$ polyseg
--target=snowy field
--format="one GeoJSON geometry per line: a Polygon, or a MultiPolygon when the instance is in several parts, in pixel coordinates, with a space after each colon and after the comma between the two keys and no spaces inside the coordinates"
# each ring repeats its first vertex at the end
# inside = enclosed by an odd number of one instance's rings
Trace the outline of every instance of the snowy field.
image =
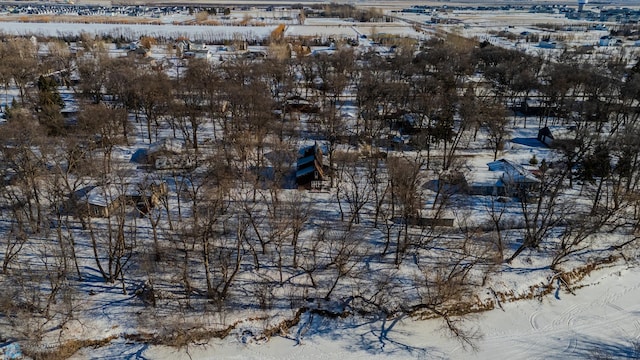
{"type": "Polygon", "coordinates": [[[640,354],[640,275],[635,266],[617,265],[594,272],[583,281],[583,287],[572,294],[562,290],[540,300],[524,300],[504,304],[499,308],[472,316],[467,321],[467,326],[474,328],[483,336],[477,341],[477,349],[465,348],[456,340],[443,336],[440,321],[416,321],[406,318],[396,321],[386,321],[379,319],[350,318],[346,320],[332,320],[309,315],[285,336],[275,337],[265,343],[243,342],[242,334],[235,334],[224,340],[212,340],[205,344],[190,346],[187,350],[117,341],[107,347],[98,349],[84,349],[71,359],[177,359],[240,359],[263,360],[290,359],[367,359],[372,357],[383,359],[617,359],[639,358],[640,354]]]}
{"type": "Polygon", "coordinates": [[[213,40],[234,38],[234,36],[249,39],[267,37],[276,26],[263,26],[259,27],[245,26],[232,27],[228,26],[199,26],[177,25],[132,25],[110,24],[90,24],[56,23],[32,23],[10,22],[0,22],[0,33],[28,36],[32,35],[41,36],[76,36],[84,32],[99,35],[109,34],[116,37],[121,36],[134,39],[144,36],[177,38],[183,36],[196,40],[213,40]]]}

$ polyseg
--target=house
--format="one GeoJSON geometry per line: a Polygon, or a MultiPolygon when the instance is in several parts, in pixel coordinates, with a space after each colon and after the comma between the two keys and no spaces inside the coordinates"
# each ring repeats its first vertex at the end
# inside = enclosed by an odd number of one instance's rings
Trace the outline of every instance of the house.
{"type": "Polygon", "coordinates": [[[91,217],[109,217],[116,213],[122,206],[135,206],[138,211],[142,214],[146,213],[152,208],[158,205],[162,196],[168,192],[168,188],[166,183],[162,181],[155,181],[147,184],[139,183],[133,183],[120,185],[110,184],[90,188],[85,191],[75,194],[76,202],[75,212],[87,215],[91,217]]]}
{"type": "Polygon", "coordinates": [[[84,198],[79,199],[77,209],[80,213],[84,213],[91,217],[108,217],[112,215],[124,204],[125,198],[124,191],[115,186],[108,185],[106,186],[96,186],[86,193],[84,198]]]}
{"type": "Polygon", "coordinates": [[[600,37],[598,45],[602,47],[615,46],[618,44],[618,39],[615,38],[607,35],[605,36],[600,37]]]}
{"type": "Polygon", "coordinates": [[[168,187],[165,181],[154,181],[147,183],[139,183],[134,185],[134,187],[126,199],[128,203],[135,204],[137,210],[142,214],[147,214],[149,210],[159,205],[162,197],[168,193],[168,187]]]}
{"type": "Polygon", "coordinates": [[[158,141],[149,145],[147,152],[147,162],[157,170],[184,169],[192,167],[194,165],[192,159],[185,155],[185,150],[186,146],[184,142],[176,139],[166,138],[158,141]]]}
{"type": "Polygon", "coordinates": [[[285,111],[290,112],[312,113],[316,113],[319,111],[319,107],[315,104],[308,100],[300,96],[295,95],[287,98],[285,102],[285,111]]]}
{"type": "Polygon", "coordinates": [[[189,51],[189,46],[190,42],[188,40],[184,39],[180,39],[175,43],[174,47],[177,51],[179,55],[181,55],[185,53],[187,51],[189,51]]]}
{"type": "Polygon", "coordinates": [[[141,46],[128,50],[127,55],[130,56],[143,57],[147,57],[151,55],[151,50],[145,47],[141,46]]]}
{"type": "Polygon", "coordinates": [[[547,127],[541,128],[538,132],[537,139],[544,144],[549,147],[553,146],[557,147],[559,143],[563,142],[565,143],[572,140],[575,136],[574,132],[576,130],[575,126],[564,127],[560,126],[554,127],[547,127]]]}
{"type": "Polygon", "coordinates": [[[501,159],[487,164],[488,171],[481,170],[474,172],[473,179],[468,186],[468,191],[470,195],[514,196],[518,197],[539,189],[540,181],[532,172],[521,165],[507,159],[501,159]]]}
{"type": "Polygon", "coordinates": [[[175,47],[179,56],[186,58],[209,59],[213,56],[212,48],[211,50],[208,45],[204,43],[193,43],[187,40],[183,39],[176,42],[175,47]]]}
{"type": "Polygon", "coordinates": [[[464,193],[468,192],[469,185],[465,176],[462,172],[456,171],[447,171],[442,173],[438,178],[427,182],[424,187],[429,189],[437,193],[452,194],[460,193],[464,193]]]}
{"type": "Polygon", "coordinates": [[[193,50],[192,52],[193,54],[193,58],[200,59],[209,59],[211,58],[213,54],[212,53],[209,49],[203,49],[201,50],[193,50]]]}
{"type": "Polygon", "coordinates": [[[467,191],[469,195],[494,196],[506,196],[506,187],[502,179],[502,174],[499,172],[495,172],[487,170],[479,170],[473,172],[470,179],[468,179],[467,191]]]}
{"type": "Polygon", "coordinates": [[[322,162],[323,153],[320,147],[316,144],[303,148],[299,152],[299,156],[297,162],[296,177],[296,181],[299,187],[312,187],[313,183],[323,180],[324,176],[322,162]]]}
{"type": "Polygon", "coordinates": [[[506,159],[501,159],[487,164],[490,171],[495,172],[501,172],[502,174],[500,178],[505,188],[505,193],[508,195],[514,195],[519,194],[523,191],[528,192],[539,188],[540,180],[534,176],[532,172],[526,169],[521,165],[506,159]]]}
{"type": "Polygon", "coordinates": [[[189,43],[189,50],[192,51],[197,51],[208,50],[208,48],[207,44],[203,43],[189,43]]]}

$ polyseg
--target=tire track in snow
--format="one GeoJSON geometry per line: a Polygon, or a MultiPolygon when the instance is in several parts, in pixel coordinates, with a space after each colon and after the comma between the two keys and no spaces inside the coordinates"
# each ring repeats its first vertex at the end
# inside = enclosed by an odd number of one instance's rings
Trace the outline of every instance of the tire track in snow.
{"type": "Polygon", "coordinates": [[[535,331],[539,330],[538,318],[541,312],[540,310],[535,310],[529,317],[529,322],[531,326],[531,328],[535,331]]]}
{"type": "Polygon", "coordinates": [[[637,318],[640,307],[640,303],[618,302],[622,298],[631,299],[630,294],[637,293],[640,288],[640,284],[636,284],[626,287],[619,287],[615,284],[603,292],[601,296],[591,301],[583,294],[573,299],[586,301],[569,305],[560,313],[554,316],[553,309],[533,309],[527,316],[530,327],[527,331],[506,331],[507,335],[497,334],[486,336],[482,346],[491,349],[493,353],[499,352],[501,358],[530,358],[529,354],[540,354],[542,359],[548,356],[556,357],[560,354],[564,357],[580,356],[580,337],[591,334],[598,336],[602,333],[599,329],[606,329],[606,334],[628,334],[640,340],[640,320],[629,322],[629,318],[637,318]],[[544,355],[534,348],[540,344],[548,344],[550,339],[554,339],[559,342],[558,352],[549,353],[544,355]],[[550,314],[553,319],[548,325],[543,319],[550,314]]]}
{"type": "Polygon", "coordinates": [[[565,325],[570,328],[572,320],[576,315],[576,311],[580,308],[581,304],[575,304],[570,306],[557,317],[553,320],[550,326],[553,330],[565,325]]]}
{"type": "Polygon", "coordinates": [[[568,344],[564,351],[564,353],[569,354],[571,354],[575,353],[578,347],[578,343],[577,334],[573,333],[572,333],[570,337],[569,336],[568,344]]]}

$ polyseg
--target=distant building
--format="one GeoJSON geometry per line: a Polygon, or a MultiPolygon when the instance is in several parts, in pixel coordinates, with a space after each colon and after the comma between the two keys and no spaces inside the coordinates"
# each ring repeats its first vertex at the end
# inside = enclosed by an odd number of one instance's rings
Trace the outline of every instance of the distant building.
{"type": "Polygon", "coordinates": [[[610,36],[604,36],[600,37],[598,45],[602,47],[613,46],[617,45],[618,43],[618,39],[615,38],[610,36]]]}

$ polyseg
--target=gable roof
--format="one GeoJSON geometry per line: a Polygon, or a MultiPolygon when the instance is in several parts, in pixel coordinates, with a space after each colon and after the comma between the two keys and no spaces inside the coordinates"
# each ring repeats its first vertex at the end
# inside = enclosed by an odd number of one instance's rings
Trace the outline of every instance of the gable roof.
{"type": "Polygon", "coordinates": [[[150,144],[147,153],[150,155],[161,152],[168,152],[176,154],[183,152],[185,146],[184,142],[176,139],[170,138],[166,138],[158,141],[154,143],[150,144]]]}
{"type": "Polygon", "coordinates": [[[502,171],[503,173],[502,177],[503,181],[513,183],[538,183],[541,181],[535,177],[530,171],[526,169],[521,165],[507,159],[499,159],[501,160],[494,161],[487,164],[490,171],[502,171]]]}

